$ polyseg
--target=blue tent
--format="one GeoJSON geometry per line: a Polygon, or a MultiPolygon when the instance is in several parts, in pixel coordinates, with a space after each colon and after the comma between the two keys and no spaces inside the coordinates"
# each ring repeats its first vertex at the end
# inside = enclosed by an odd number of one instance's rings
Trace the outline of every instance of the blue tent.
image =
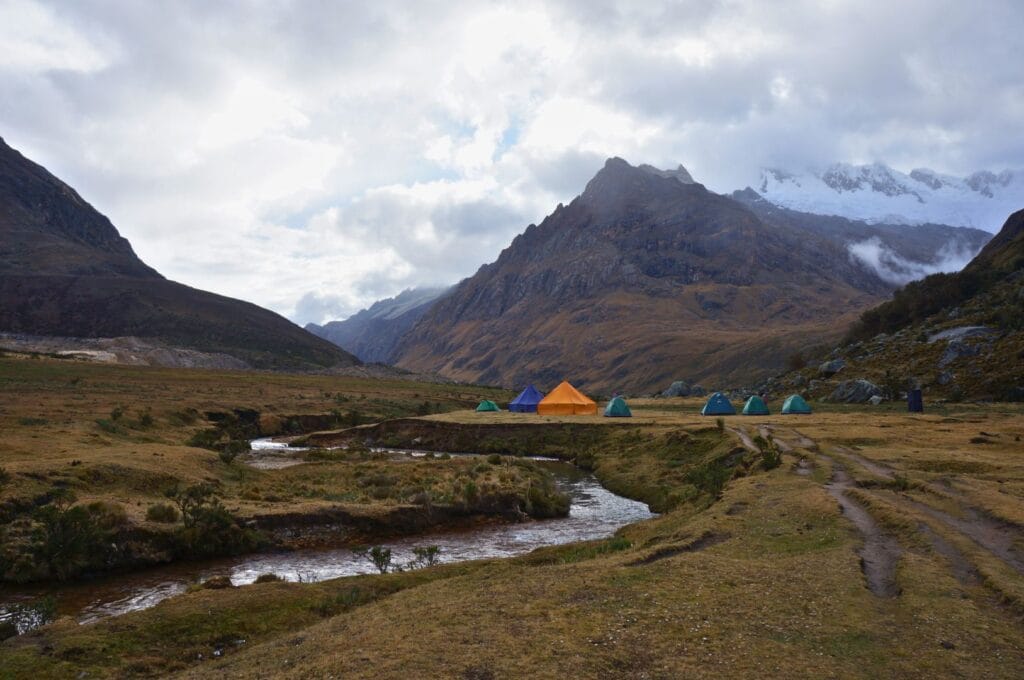
{"type": "Polygon", "coordinates": [[[707,416],[710,415],[736,415],[735,409],[727,397],[719,392],[715,392],[709,398],[701,411],[701,415],[707,416]]]}
{"type": "Polygon", "coordinates": [[[513,412],[528,413],[526,412],[535,413],[537,410],[537,405],[545,396],[540,392],[531,384],[524,389],[509,405],[509,410],[513,412]]]}

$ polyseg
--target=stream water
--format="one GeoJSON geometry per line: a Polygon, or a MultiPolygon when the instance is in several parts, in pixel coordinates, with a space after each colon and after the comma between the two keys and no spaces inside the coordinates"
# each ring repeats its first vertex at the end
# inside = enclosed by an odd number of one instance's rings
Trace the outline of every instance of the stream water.
{"type": "MultiPolygon", "coordinates": [[[[84,623],[154,606],[161,601],[185,591],[190,585],[217,576],[228,576],[234,585],[250,584],[261,574],[271,573],[290,581],[314,582],[338,577],[374,572],[373,564],[346,547],[254,554],[201,563],[179,563],[94,579],[75,585],[56,587],[21,587],[0,589],[0,621],[4,618],[11,605],[45,596],[54,596],[58,614],[71,616],[84,623]]],[[[645,504],[618,496],[605,489],[592,474],[581,471],[569,464],[550,460],[539,460],[554,476],[559,487],[572,497],[569,517],[508,524],[495,524],[459,531],[441,531],[385,541],[384,545],[392,550],[393,563],[400,565],[412,560],[414,547],[438,546],[440,563],[514,556],[541,547],[608,537],[622,526],[654,516],[645,504]]],[[[255,442],[246,462],[264,469],[299,463],[284,447],[265,440],[255,442]]],[[[411,455],[423,455],[419,452],[407,452],[411,455]]]]}

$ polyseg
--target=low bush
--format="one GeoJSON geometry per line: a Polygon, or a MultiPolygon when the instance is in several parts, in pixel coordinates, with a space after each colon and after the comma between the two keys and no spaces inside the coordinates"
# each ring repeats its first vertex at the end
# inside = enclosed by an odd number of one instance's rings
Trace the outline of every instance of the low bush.
{"type": "Polygon", "coordinates": [[[124,429],[115,421],[108,419],[96,419],[95,422],[100,429],[110,434],[124,434],[124,429]]]}
{"type": "Polygon", "coordinates": [[[254,582],[258,584],[262,583],[275,582],[279,582],[284,580],[275,573],[266,573],[258,575],[254,582]]]}
{"type": "Polygon", "coordinates": [[[177,522],[180,516],[178,510],[173,506],[167,503],[157,503],[152,505],[147,509],[146,516],[146,520],[161,523],[173,523],[177,522]]]}
{"type": "Polygon", "coordinates": [[[351,550],[356,556],[364,558],[371,562],[380,574],[386,574],[392,568],[392,551],[388,548],[381,546],[374,546],[370,548],[364,547],[355,547],[351,550]]]}
{"type": "Polygon", "coordinates": [[[18,423],[23,426],[41,426],[46,425],[50,422],[45,418],[29,417],[24,417],[19,419],[18,423]]]}

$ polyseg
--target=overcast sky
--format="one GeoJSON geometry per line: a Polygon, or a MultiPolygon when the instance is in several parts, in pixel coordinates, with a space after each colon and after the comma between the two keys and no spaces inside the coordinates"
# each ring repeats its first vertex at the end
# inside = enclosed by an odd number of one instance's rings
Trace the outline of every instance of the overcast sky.
{"type": "Polygon", "coordinates": [[[0,137],[65,180],[111,219],[145,261],[176,281],[262,304],[301,323],[342,317],[408,286],[453,283],[494,258],[513,236],[577,194],[609,155],[666,167],[682,163],[708,188],[724,192],[753,183],[760,166],[882,161],[904,170],[922,166],[955,174],[1024,166],[1024,69],[1019,42],[1024,32],[1024,1],[861,0],[645,2],[601,0],[497,3],[446,1],[373,2],[189,2],[0,0],[0,137]]]}

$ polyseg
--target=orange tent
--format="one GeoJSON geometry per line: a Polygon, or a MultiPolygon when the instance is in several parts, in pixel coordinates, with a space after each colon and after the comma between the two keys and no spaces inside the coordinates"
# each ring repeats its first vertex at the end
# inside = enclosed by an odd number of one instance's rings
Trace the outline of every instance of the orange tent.
{"type": "Polygon", "coordinates": [[[539,403],[537,407],[537,414],[542,415],[597,415],[597,404],[574,388],[569,382],[563,381],[545,397],[539,403]]]}

